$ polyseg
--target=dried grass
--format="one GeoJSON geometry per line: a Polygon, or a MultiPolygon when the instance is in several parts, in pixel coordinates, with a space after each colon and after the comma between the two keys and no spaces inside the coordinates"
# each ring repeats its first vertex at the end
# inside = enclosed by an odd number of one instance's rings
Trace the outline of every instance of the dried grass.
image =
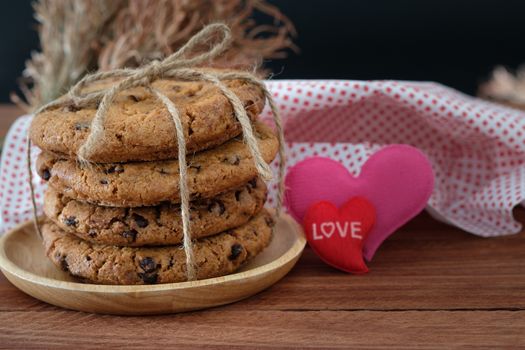
{"type": "Polygon", "coordinates": [[[35,16],[39,24],[38,32],[42,51],[33,53],[31,59],[26,62],[26,67],[23,73],[21,88],[28,104],[33,108],[49,102],[62,94],[73,84],[80,79],[93,64],[94,60],[94,45],[103,31],[105,26],[124,1],[117,0],[110,1],[100,0],[66,1],[42,0],[34,4],[35,16]]]}
{"type": "Polygon", "coordinates": [[[525,66],[520,67],[515,74],[512,73],[503,67],[500,66],[495,68],[490,79],[488,81],[481,85],[478,93],[481,97],[523,108],[525,108],[525,66]]]}
{"type": "MultiPolygon", "coordinates": [[[[35,5],[36,18],[40,24],[38,31],[41,45],[41,52],[34,53],[26,65],[20,87],[28,104],[26,109],[34,109],[58,97],[89,71],[137,66],[153,59],[159,59],[175,51],[191,36],[208,23],[220,21],[226,23],[231,27],[234,39],[232,50],[215,62],[213,66],[236,68],[255,68],[264,59],[284,58],[288,49],[297,50],[291,39],[296,34],[293,24],[275,7],[261,0],[81,0],[39,0],[35,5]],[[258,25],[253,18],[254,12],[259,12],[274,20],[271,24],[258,25]]],[[[13,97],[13,101],[21,103],[20,99],[13,97]]]]}

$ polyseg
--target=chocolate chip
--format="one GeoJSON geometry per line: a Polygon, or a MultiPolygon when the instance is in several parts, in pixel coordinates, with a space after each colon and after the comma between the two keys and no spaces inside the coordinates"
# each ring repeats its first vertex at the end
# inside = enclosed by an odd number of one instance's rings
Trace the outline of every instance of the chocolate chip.
{"type": "Polygon", "coordinates": [[[242,245],[241,245],[237,243],[231,246],[231,253],[229,257],[227,258],[230,260],[234,260],[239,257],[240,254],[242,253],[243,249],[242,245]]]}
{"type": "Polygon", "coordinates": [[[61,266],[62,270],[67,272],[68,270],[69,272],[69,267],[67,262],[65,258],[65,256],[61,261],[61,266]]]}
{"type": "Polygon", "coordinates": [[[84,257],[86,258],[86,261],[90,261],[93,259],[89,256],[84,257]]]}
{"type": "Polygon", "coordinates": [[[134,220],[138,227],[143,228],[147,227],[149,223],[147,219],[140,215],[134,213],[132,216],[134,220]]]}
{"type": "Polygon", "coordinates": [[[202,91],[202,85],[200,84],[192,88],[191,88],[184,92],[187,97],[192,97],[196,96],[199,92],[201,89],[202,91]]]}
{"type": "Polygon", "coordinates": [[[275,225],[275,221],[274,220],[271,216],[267,216],[266,218],[265,216],[265,221],[267,225],[267,226],[272,227],[275,225]]]}
{"type": "Polygon", "coordinates": [[[76,227],[78,225],[78,221],[75,216],[68,216],[70,217],[66,217],[63,221],[67,226],[72,226],[76,227]]]}
{"type": "Polygon", "coordinates": [[[66,112],[75,112],[80,110],[81,108],[73,103],[74,102],[71,102],[64,106],[63,110],[66,112]]]}
{"type": "Polygon", "coordinates": [[[161,222],[160,224],[161,214],[161,210],[159,206],[155,206],[154,209],[155,215],[155,219],[156,223],[160,226],[162,226],[161,222]]]}
{"type": "Polygon", "coordinates": [[[67,256],[65,255],[63,255],[59,252],[57,252],[55,256],[58,261],[59,259],[60,266],[62,269],[62,270],[67,272],[69,269],[69,268],[68,264],[66,260],[67,256]]]}
{"type": "Polygon", "coordinates": [[[195,202],[203,200],[202,199],[202,197],[200,193],[191,193],[191,200],[195,202]]]}
{"type": "Polygon", "coordinates": [[[213,200],[208,206],[208,211],[216,214],[221,215],[225,212],[225,207],[223,203],[221,201],[217,200],[213,200]]]}
{"type": "Polygon", "coordinates": [[[157,283],[158,277],[158,276],[156,273],[152,274],[143,273],[139,273],[140,278],[144,281],[145,284],[153,284],[157,283]]]}
{"type": "Polygon", "coordinates": [[[90,125],[86,123],[82,123],[78,122],[80,123],[75,123],[75,130],[80,131],[85,131],[89,130],[90,125]]]}
{"type": "Polygon", "coordinates": [[[190,163],[189,168],[195,169],[197,173],[201,170],[201,165],[199,164],[191,164],[190,163]]]}
{"type": "Polygon", "coordinates": [[[109,183],[107,179],[103,179],[99,181],[101,182],[100,183],[104,185],[107,185],[109,183]]]}
{"type": "Polygon", "coordinates": [[[237,155],[231,155],[224,159],[224,161],[232,165],[239,165],[241,160],[239,156],[237,155]]]}
{"type": "Polygon", "coordinates": [[[139,102],[141,100],[136,96],[131,94],[127,96],[129,97],[128,98],[133,101],[135,102],[139,102]]]}
{"type": "Polygon", "coordinates": [[[50,179],[51,175],[50,171],[48,169],[44,169],[42,172],[42,179],[46,181],[48,181],[50,179]]]}
{"type": "Polygon", "coordinates": [[[88,232],[89,237],[93,238],[97,236],[97,234],[96,230],[92,229],[88,232]]]}
{"type": "Polygon", "coordinates": [[[252,193],[252,189],[255,189],[257,186],[257,178],[255,178],[253,179],[248,182],[248,186],[246,187],[249,193],[252,193]]]}
{"type": "Polygon", "coordinates": [[[104,173],[107,174],[111,174],[116,173],[118,174],[124,172],[124,168],[123,167],[119,165],[114,165],[116,166],[112,166],[104,170],[104,173]]]}
{"type": "Polygon", "coordinates": [[[136,230],[132,229],[130,230],[124,231],[122,234],[123,237],[134,242],[136,241],[136,237],[138,233],[136,230]]]}
{"type": "Polygon", "coordinates": [[[157,268],[157,267],[153,258],[149,257],[146,257],[142,259],[139,264],[142,269],[144,272],[149,273],[154,272],[157,268]]]}
{"type": "Polygon", "coordinates": [[[144,281],[145,284],[152,284],[157,283],[158,277],[157,271],[160,266],[161,265],[155,265],[155,264],[152,258],[148,257],[145,257],[140,263],[141,268],[146,272],[140,273],[138,274],[140,278],[144,281]]]}
{"type": "Polygon", "coordinates": [[[242,191],[239,190],[235,192],[235,197],[237,201],[240,201],[240,198],[242,191]]]}

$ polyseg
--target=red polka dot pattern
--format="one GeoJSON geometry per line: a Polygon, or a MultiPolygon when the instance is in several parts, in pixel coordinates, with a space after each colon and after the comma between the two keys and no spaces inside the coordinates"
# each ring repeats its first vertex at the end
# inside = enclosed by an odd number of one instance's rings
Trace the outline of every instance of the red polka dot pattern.
{"type": "MultiPolygon", "coordinates": [[[[0,165],[0,207],[2,208],[0,214],[1,219],[0,232],[1,233],[27,220],[32,217],[32,208],[30,198],[30,189],[28,183],[26,148],[26,134],[31,120],[29,116],[25,116],[17,119],[10,129],[5,140],[0,165]]],[[[44,183],[34,171],[33,176],[33,183],[35,190],[35,195],[37,202],[41,205],[43,194],[43,187],[44,183]]],[[[35,146],[31,151],[33,163],[32,169],[35,169],[35,160],[38,155],[39,151],[35,146]]]]}
{"type": "MultiPolygon", "coordinates": [[[[362,165],[368,157],[384,145],[399,143],[412,145],[424,151],[433,164],[436,179],[435,190],[429,202],[430,213],[469,232],[483,236],[495,236],[519,232],[521,225],[512,217],[512,208],[525,200],[525,113],[470,97],[435,83],[423,83],[388,81],[294,81],[276,80],[267,83],[285,122],[288,166],[314,155],[330,157],[342,163],[354,174],[358,174],[362,165]]],[[[31,117],[24,116],[16,121],[7,135],[0,165],[0,200],[2,224],[0,228],[1,233],[32,216],[26,170],[25,138],[31,117]]],[[[34,181],[38,203],[41,207],[44,184],[35,173],[34,181]]],[[[275,204],[276,183],[270,186],[269,205],[275,204]]],[[[271,113],[266,107],[262,117],[270,123],[271,113]]],[[[36,148],[32,150],[33,160],[39,152],[36,148]]],[[[276,170],[277,160],[273,165],[276,170]]]]}

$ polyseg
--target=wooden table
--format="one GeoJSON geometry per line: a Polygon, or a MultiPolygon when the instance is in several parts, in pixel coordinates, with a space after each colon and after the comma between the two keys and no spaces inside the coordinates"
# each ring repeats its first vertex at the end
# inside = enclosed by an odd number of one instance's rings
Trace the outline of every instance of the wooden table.
{"type": "MultiPolygon", "coordinates": [[[[525,346],[525,232],[512,236],[488,239],[479,238],[433,220],[426,214],[422,214],[385,242],[370,265],[371,272],[363,276],[346,275],[325,265],[308,249],[290,274],[271,288],[249,299],[235,304],[203,311],[152,317],[122,317],[97,315],[65,310],[43,303],[18,291],[0,273],[0,348],[76,348],[100,346],[124,346],[129,349],[182,346],[187,347],[299,347],[432,348],[525,346]]],[[[5,106],[0,109],[0,134],[5,134],[7,126],[18,112],[5,106]]],[[[525,211],[517,210],[516,215],[520,221],[525,222],[525,211]]]]}

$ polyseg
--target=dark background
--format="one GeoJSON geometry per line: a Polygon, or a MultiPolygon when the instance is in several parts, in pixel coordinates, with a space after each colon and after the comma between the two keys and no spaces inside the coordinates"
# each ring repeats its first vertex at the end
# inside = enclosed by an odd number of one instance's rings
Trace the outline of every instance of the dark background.
{"type": "MultiPolygon", "coordinates": [[[[299,55],[292,54],[287,60],[266,62],[278,74],[277,78],[399,79],[406,80],[433,80],[453,87],[473,95],[479,82],[486,78],[493,67],[499,63],[514,69],[525,60],[525,0],[480,1],[446,0],[271,0],[295,23],[299,35],[295,42],[302,49],[299,55]]],[[[2,2],[0,9],[0,102],[8,101],[8,94],[16,88],[16,79],[22,71],[25,60],[33,49],[39,47],[29,0],[2,2]]]]}

